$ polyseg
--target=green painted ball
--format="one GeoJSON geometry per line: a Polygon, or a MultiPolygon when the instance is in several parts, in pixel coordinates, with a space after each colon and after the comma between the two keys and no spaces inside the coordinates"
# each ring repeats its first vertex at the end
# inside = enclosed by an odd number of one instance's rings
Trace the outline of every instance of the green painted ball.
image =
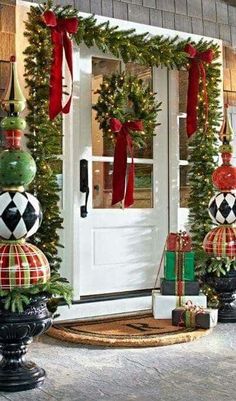
{"type": "Polygon", "coordinates": [[[34,179],[36,172],[36,165],[34,160],[31,155],[27,152],[22,150],[4,150],[0,155],[0,186],[5,187],[18,186],[27,185],[34,179]]]}
{"type": "Polygon", "coordinates": [[[18,129],[19,130],[23,130],[26,128],[26,124],[25,119],[17,116],[9,116],[11,117],[6,117],[1,121],[0,125],[3,130],[14,130],[18,129]]]}

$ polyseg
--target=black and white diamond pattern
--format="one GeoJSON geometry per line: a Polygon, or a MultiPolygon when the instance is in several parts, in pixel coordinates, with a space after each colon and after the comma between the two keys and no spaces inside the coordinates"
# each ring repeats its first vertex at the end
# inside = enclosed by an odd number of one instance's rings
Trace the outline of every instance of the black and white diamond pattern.
{"type": "Polygon", "coordinates": [[[218,193],[218,194],[211,198],[208,208],[209,214],[215,224],[233,224],[236,220],[236,196],[234,193],[228,192],[221,192],[223,193],[218,193]]]}
{"type": "Polygon", "coordinates": [[[17,240],[25,237],[29,237],[35,233],[38,229],[41,223],[42,219],[42,214],[40,205],[37,199],[31,194],[27,192],[4,192],[0,194],[0,237],[4,239],[17,240]]]}

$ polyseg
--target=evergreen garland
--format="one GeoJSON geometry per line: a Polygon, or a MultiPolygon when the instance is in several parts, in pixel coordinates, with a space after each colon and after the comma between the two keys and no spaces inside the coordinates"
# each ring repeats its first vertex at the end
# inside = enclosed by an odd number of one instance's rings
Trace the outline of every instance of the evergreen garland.
{"type": "MultiPolygon", "coordinates": [[[[193,138],[189,145],[189,175],[190,195],[188,204],[190,211],[189,218],[194,247],[198,250],[201,250],[204,237],[209,232],[212,227],[212,221],[208,213],[208,204],[215,191],[212,183],[211,176],[216,166],[218,153],[217,140],[218,135],[216,135],[219,128],[221,115],[219,108],[219,102],[220,64],[214,62],[205,66],[206,74],[208,97],[208,121],[207,130],[204,129],[205,125],[204,96],[202,95],[203,91],[202,82],[200,82],[200,88],[198,122],[198,130],[193,136],[193,138]]],[[[220,54],[217,46],[212,45],[211,48],[214,50],[216,58],[220,54]]],[[[206,43],[202,42],[200,52],[207,49],[206,43]]]]}
{"type": "MultiPolygon", "coordinates": [[[[62,221],[58,204],[59,199],[55,168],[58,158],[61,153],[62,129],[61,118],[50,121],[48,117],[48,110],[50,63],[52,53],[50,29],[44,25],[41,16],[44,10],[51,7],[57,15],[65,17],[74,15],[78,12],[69,6],[63,7],[52,7],[52,1],[45,6],[31,6],[26,25],[25,35],[30,43],[25,51],[25,72],[26,84],[29,91],[28,102],[29,113],[27,120],[30,134],[28,136],[28,147],[36,161],[38,169],[38,173],[31,189],[38,197],[43,207],[44,219],[42,226],[34,238],[34,243],[44,251],[49,260],[53,273],[57,272],[60,262],[57,251],[59,245],[58,229],[62,228],[62,221]]],[[[214,49],[216,61],[219,51],[218,46],[210,42],[202,41],[194,43],[189,39],[181,42],[178,37],[172,39],[161,36],[155,36],[151,37],[148,33],[137,35],[134,29],[122,31],[117,27],[110,26],[109,22],[98,24],[94,16],[86,18],[79,17],[79,28],[74,37],[75,42],[79,45],[84,42],[87,47],[96,46],[105,53],[109,52],[117,57],[121,57],[125,63],[132,61],[149,66],[164,66],[168,68],[186,69],[188,65],[188,56],[183,50],[186,44],[191,42],[199,52],[210,48],[214,49]]],[[[215,133],[218,125],[219,113],[219,105],[218,101],[219,91],[217,86],[220,76],[219,64],[214,61],[206,67],[209,107],[209,124],[207,132],[203,134],[205,123],[203,116],[204,108],[203,103],[199,103],[199,129],[191,142],[190,163],[190,181],[191,193],[189,206],[190,210],[191,231],[196,245],[200,247],[205,234],[209,230],[210,226],[207,209],[208,200],[212,194],[211,175],[215,165],[216,147],[215,133]]]]}
{"type": "Polygon", "coordinates": [[[29,112],[26,118],[29,131],[27,145],[37,165],[37,174],[29,190],[36,195],[42,206],[42,209],[44,218],[40,230],[32,237],[32,242],[37,246],[42,249],[49,261],[52,273],[58,271],[61,260],[58,256],[59,237],[58,230],[62,228],[62,221],[58,204],[60,199],[55,168],[58,164],[59,156],[62,152],[62,121],[60,117],[52,121],[49,120],[48,115],[49,82],[50,74],[50,61],[52,56],[51,37],[49,30],[45,28],[41,18],[41,13],[39,8],[31,7],[28,20],[26,23],[26,30],[25,35],[30,43],[24,53],[26,55],[25,62],[25,79],[29,94],[27,101],[27,107],[29,112]]]}

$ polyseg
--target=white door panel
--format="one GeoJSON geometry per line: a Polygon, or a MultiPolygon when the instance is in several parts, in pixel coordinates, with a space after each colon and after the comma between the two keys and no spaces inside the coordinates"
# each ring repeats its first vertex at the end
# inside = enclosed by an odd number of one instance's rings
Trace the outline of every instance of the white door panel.
{"type": "MultiPolygon", "coordinates": [[[[157,118],[161,125],[153,142],[153,157],[135,157],[136,173],[145,171],[151,183],[151,194],[149,200],[139,201],[138,205],[144,202],[148,207],[138,207],[123,210],[119,208],[110,208],[110,200],[106,185],[110,185],[110,171],[113,159],[112,154],[105,154],[99,141],[95,144],[91,134],[102,137],[102,135],[97,129],[92,121],[91,101],[92,97],[92,85],[98,88],[99,79],[93,81],[92,57],[103,59],[112,69],[115,59],[111,56],[105,56],[97,50],[92,50],[81,46],[79,60],[74,68],[77,70],[78,80],[75,84],[79,91],[79,102],[75,100],[74,109],[74,117],[78,124],[78,130],[74,128],[74,161],[76,168],[76,183],[79,175],[79,161],[85,158],[88,162],[89,182],[90,192],[88,204],[88,214],[86,218],[80,218],[80,206],[84,204],[85,195],[79,192],[78,185],[74,197],[74,275],[73,279],[76,297],[139,290],[152,288],[154,284],[158,267],[168,230],[168,120],[167,105],[168,101],[167,90],[167,71],[163,69],[153,69],[153,91],[158,91],[157,101],[162,101],[162,110],[157,118]]],[[[142,190],[136,192],[142,195],[142,190]]]]}

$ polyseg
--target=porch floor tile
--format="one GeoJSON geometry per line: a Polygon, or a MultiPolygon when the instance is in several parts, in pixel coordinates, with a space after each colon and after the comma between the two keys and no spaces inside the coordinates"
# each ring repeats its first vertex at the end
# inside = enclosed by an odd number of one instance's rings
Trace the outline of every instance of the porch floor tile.
{"type": "Polygon", "coordinates": [[[101,401],[214,401],[236,400],[235,376],[236,356],[236,324],[219,324],[212,334],[195,342],[163,347],[142,349],[118,349],[80,346],[61,342],[44,335],[30,347],[29,357],[47,371],[47,378],[44,386],[40,389],[19,393],[0,393],[0,401],[101,401]]]}

